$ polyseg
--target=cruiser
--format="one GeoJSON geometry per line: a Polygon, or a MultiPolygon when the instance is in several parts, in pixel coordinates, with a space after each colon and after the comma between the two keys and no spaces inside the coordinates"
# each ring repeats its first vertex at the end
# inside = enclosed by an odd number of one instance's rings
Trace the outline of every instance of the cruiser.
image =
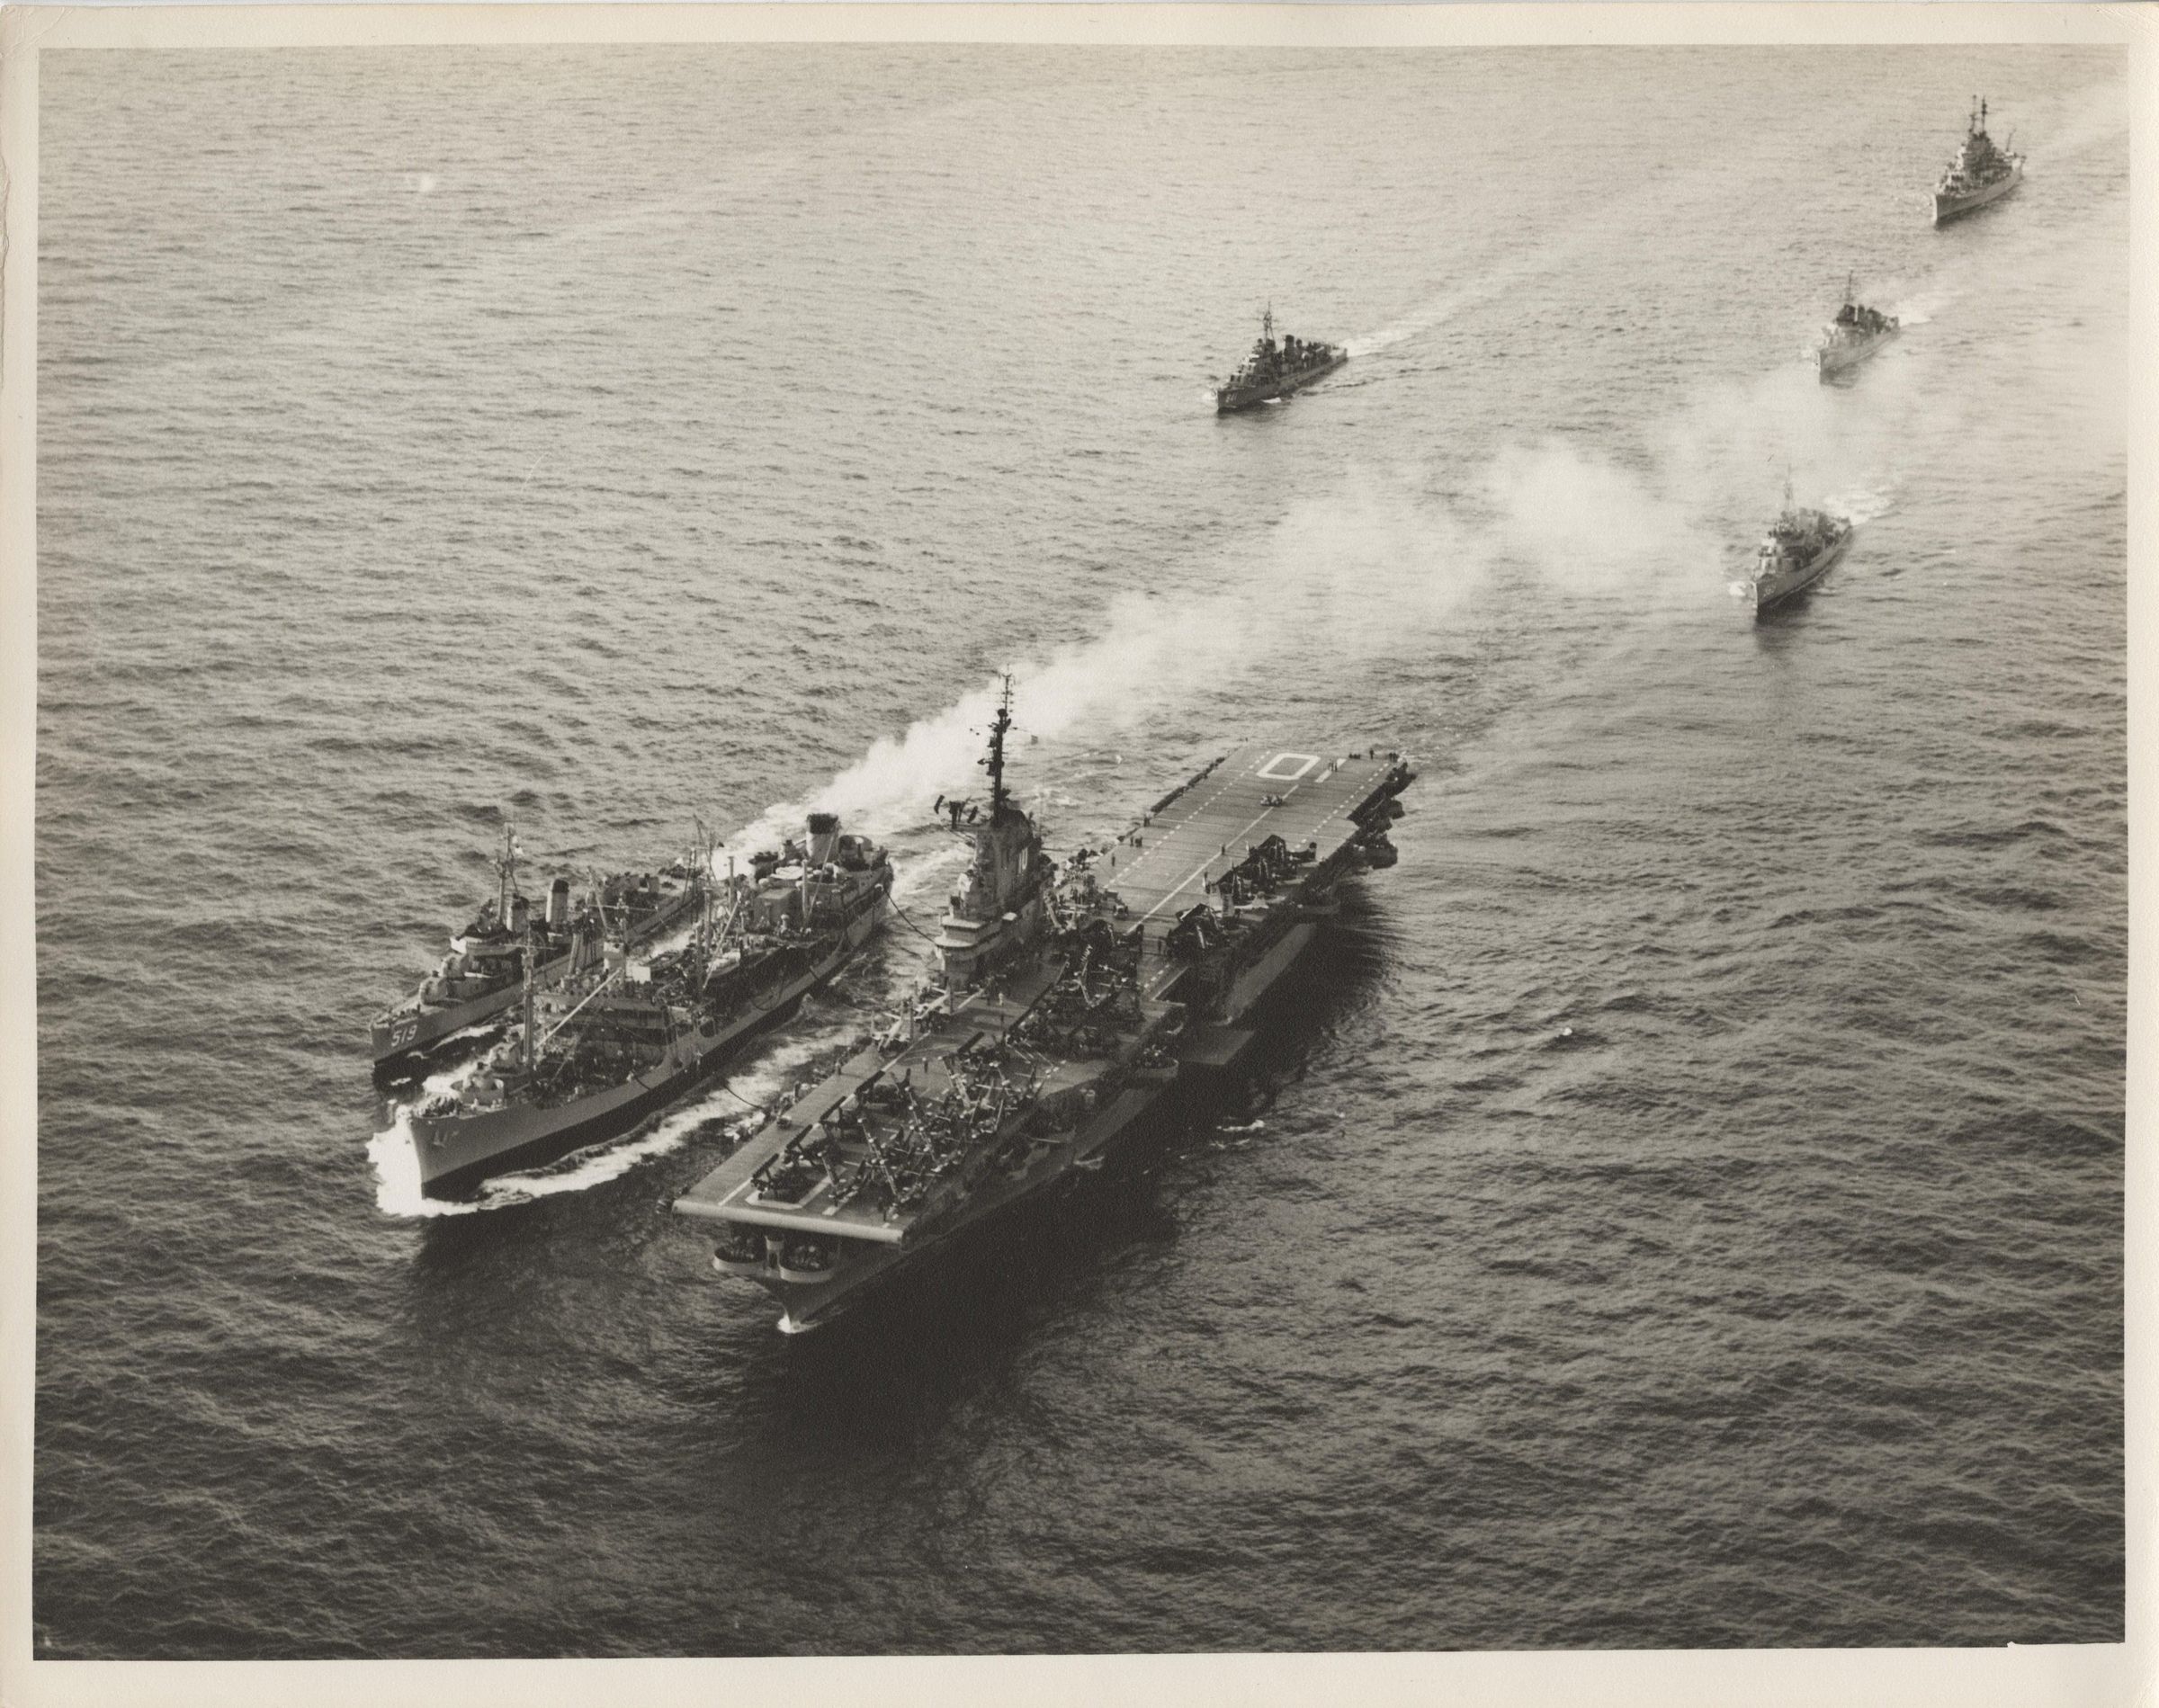
{"type": "Polygon", "coordinates": [[[1270,306],[1263,316],[1262,334],[1241,367],[1216,391],[1218,414],[1238,413],[1271,399],[1286,398],[1338,369],[1348,361],[1348,351],[1340,346],[1286,335],[1279,343],[1276,340],[1270,306]]]}
{"type": "Polygon", "coordinates": [[[1856,301],[1856,275],[1849,275],[1845,300],[1834,320],[1824,328],[1824,339],[1818,350],[1819,377],[1824,380],[1863,362],[1899,330],[1899,320],[1856,301]]]}
{"type": "Polygon", "coordinates": [[[1397,860],[1386,833],[1413,774],[1399,755],[1371,750],[1339,759],[1266,744],[1217,760],[1160,801],[1106,850],[1080,850],[1062,865],[1044,855],[1037,827],[1004,788],[1004,740],[1010,723],[1008,686],[990,738],[990,810],[973,829],[974,863],[943,921],[943,992],[909,1004],[886,1032],[777,1111],[731,1157],[676,1202],[676,1212],[715,1225],[715,1270],[757,1283],[783,1304],[782,1331],[811,1329],[981,1224],[1097,1167],[1180,1077],[1229,1067],[1252,1041],[1248,1017],[1334,913],[1340,882],[1397,860]]]}
{"type": "Polygon", "coordinates": [[[806,852],[790,842],[788,864],[775,853],[755,856],[750,875],[729,875],[722,918],[708,886],[698,889],[703,912],[690,943],[639,968],[611,946],[608,963],[541,997],[534,979],[525,983],[524,1021],[454,1089],[432,1095],[414,1112],[412,1124],[423,1188],[429,1196],[452,1197],[502,1172],[543,1163],[627,1130],[676,1099],[752,1038],[787,1018],[805,994],[830,979],[874,934],[887,910],[893,873],[884,853],[862,837],[841,835],[836,814],[812,813],[806,852]]]}
{"type": "Polygon", "coordinates": [[[1969,117],[1967,133],[1957,154],[1936,186],[1933,200],[1933,223],[1940,226],[2006,195],[2020,180],[2026,156],[2009,148],[1996,149],[1985,129],[1987,103],[1982,97],[1969,117]]]}
{"type": "Polygon", "coordinates": [[[1757,616],[1806,588],[1825,574],[1849,544],[1852,531],[1850,522],[1822,511],[1795,507],[1787,478],[1784,510],[1759,543],[1751,580],[1757,616]]]}

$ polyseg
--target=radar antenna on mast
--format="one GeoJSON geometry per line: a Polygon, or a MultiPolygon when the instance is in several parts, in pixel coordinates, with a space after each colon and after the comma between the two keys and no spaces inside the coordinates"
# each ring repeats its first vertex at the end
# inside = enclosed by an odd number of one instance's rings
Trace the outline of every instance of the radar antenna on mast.
{"type": "Polygon", "coordinates": [[[990,819],[993,824],[1002,814],[1009,798],[1004,783],[1004,756],[1005,738],[1011,726],[1011,675],[1008,673],[1002,676],[999,703],[991,725],[989,755],[982,764],[988,772],[991,785],[990,819]]]}
{"type": "Polygon", "coordinates": [[[519,850],[515,842],[514,824],[506,821],[504,827],[503,854],[496,863],[498,877],[497,906],[499,921],[506,928],[508,923],[512,896],[516,892],[516,871],[519,850]]]}

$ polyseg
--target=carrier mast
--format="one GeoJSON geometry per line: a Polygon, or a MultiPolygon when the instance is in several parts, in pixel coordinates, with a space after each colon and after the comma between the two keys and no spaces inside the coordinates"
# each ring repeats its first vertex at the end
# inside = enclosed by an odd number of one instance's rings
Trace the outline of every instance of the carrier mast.
{"type": "Polygon", "coordinates": [[[1000,701],[991,725],[989,755],[983,762],[991,783],[991,800],[990,823],[996,824],[1008,802],[1008,795],[1004,782],[1005,738],[1012,723],[1010,711],[1012,687],[1009,673],[1002,676],[1000,701]]]}

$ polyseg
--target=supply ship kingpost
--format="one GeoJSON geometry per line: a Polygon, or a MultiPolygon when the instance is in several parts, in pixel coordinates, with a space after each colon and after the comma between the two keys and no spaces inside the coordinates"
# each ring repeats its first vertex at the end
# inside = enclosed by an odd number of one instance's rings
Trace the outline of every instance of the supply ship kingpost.
{"type": "Polygon", "coordinates": [[[1957,154],[1939,182],[1933,195],[1933,224],[1940,226],[2002,197],[2020,183],[2026,156],[2009,148],[1997,148],[1985,130],[1987,103],[1982,97],[1970,116],[1966,134],[1957,154]]]}
{"type": "Polygon", "coordinates": [[[990,810],[973,830],[973,863],[937,939],[945,987],[769,1118],[737,1151],[675,1203],[678,1213],[717,1224],[716,1270],[757,1283],[781,1301],[784,1332],[813,1328],[977,1227],[1095,1168],[1182,1075],[1227,1068],[1250,1042],[1248,1016],[1335,912],[1340,882],[1397,860],[1386,833],[1414,773],[1398,755],[1374,750],[1339,759],[1267,744],[1226,756],[1171,792],[1106,851],[1080,851],[1062,865],[1044,856],[1035,823],[1012,801],[1003,781],[1009,691],[990,734],[990,810]]]}
{"type": "Polygon", "coordinates": [[[1319,341],[1305,341],[1288,335],[1277,343],[1270,306],[1263,316],[1262,333],[1243,362],[1216,391],[1218,414],[1237,413],[1273,399],[1286,397],[1339,368],[1348,359],[1346,348],[1319,341]]]}
{"type": "Polygon", "coordinates": [[[700,918],[689,943],[638,968],[622,941],[609,941],[605,962],[542,993],[535,975],[524,985],[524,1019],[454,1089],[432,1095],[415,1111],[411,1122],[424,1192],[434,1197],[457,1196],[495,1175],[545,1163],[626,1131],[682,1095],[752,1038],[787,1018],[805,994],[830,979],[873,936],[886,915],[893,873],[885,854],[864,838],[841,835],[837,815],[811,813],[807,845],[754,857],[750,874],[730,873],[723,894],[699,885],[700,918]]]}

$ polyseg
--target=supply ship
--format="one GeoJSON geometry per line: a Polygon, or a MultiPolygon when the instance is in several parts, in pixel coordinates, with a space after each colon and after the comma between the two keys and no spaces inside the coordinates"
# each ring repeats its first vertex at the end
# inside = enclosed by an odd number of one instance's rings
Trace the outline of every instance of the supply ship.
{"type": "Polygon", "coordinates": [[[1858,302],[1856,296],[1856,275],[1849,275],[1846,297],[1834,320],[1824,328],[1824,338],[1817,352],[1819,377],[1824,380],[1866,360],[1899,330],[1899,320],[1858,302]]]}
{"type": "Polygon", "coordinates": [[[1987,104],[1981,97],[1969,118],[1967,132],[1957,156],[1936,185],[1933,200],[1933,223],[1940,226],[2008,194],[2020,180],[2026,156],[2008,149],[1997,149],[1985,130],[1987,104]]]}
{"type": "Polygon", "coordinates": [[[1784,509],[1758,545],[1751,581],[1757,616],[1813,585],[1832,566],[1850,542],[1852,528],[1849,521],[1823,511],[1794,506],[1787,478],[1784,509]]]}
{"type": "Polygon", "coordinates": [[[516,1006],[528,976],[544,988],[599,962],[604,934],[612,931],[628,949],[660,935],[689,917],[701,900],[704,873],[692,863],[678,861],[659,872],[618,873],[601,881],[593,894],[572,900],[569,879],[555,878],[544,910],[535,910],[517,886],[518,851],[512,827],[505,827],[503,850],[497,860],[497,894],[483,902],[473,920],[452,939],[449,953],[413,993],[372,1020],[370,1036],[377,1070],[388,1069],[463,1030],[506,1015],[516,1006]]]}
{"type": "Polygon", "coordinates": [[[609,942],[605,963],[542,993],[535,972],[524,981],[523,1021],[454,1089],[432,1095],[414,1112],[411,1122],[423,1189],[429,1196],[453,1197],[505,1171],[537,1166],[624,1131],[679,1097],[755,1036],[786,1019],[807,993],[834,976],[874,934],[887,913],[892,874],[888,857],[865,838],[841,835],[837,815],[811,814],[807,847],[755,856],[749,875],[730,872],[723,896],[699,885],[699,923],[688,943],[638,967],[623,943],[609,942]]]}
{"type": "Polygon", "coordinates": [[[1036,824],[1013,803],[1003,781],[1009,690],[990,736],[990,810],[973,829],[973,864],[942,922],[943,991],[909,1005],[887,1031],[775,1113],[738,1150],[674,1203],[676,1212],[717,1225],[716,1270],[757,1283],[781,1301],[783,1332],[812,1329],[982,1224],[1094,1169],[1181,1078],[1229,1067],[1251,1041],[1249,1015],[1336,911],[1340,882],[1397,860],[1386,833],[1414,773],[1398,755],[1374,750],[1340,759],[1262,745],[1221,758],[1165,797],[1106,851],[1080,850],[1062,865],[1044,855],[1036,824]]]}
{"type": "Polygon", "coordinates": [[[1216,391],[1218,414],[1237,413],[1274,398],[1286,398],[1343,365],[1348,358],[1346,348],[1322,342],[1301,340],[1286,334],[1279,343],[1276,340],[1270,306],[1263,316],[1262,333],[1241,365],[1216,391]]]}

